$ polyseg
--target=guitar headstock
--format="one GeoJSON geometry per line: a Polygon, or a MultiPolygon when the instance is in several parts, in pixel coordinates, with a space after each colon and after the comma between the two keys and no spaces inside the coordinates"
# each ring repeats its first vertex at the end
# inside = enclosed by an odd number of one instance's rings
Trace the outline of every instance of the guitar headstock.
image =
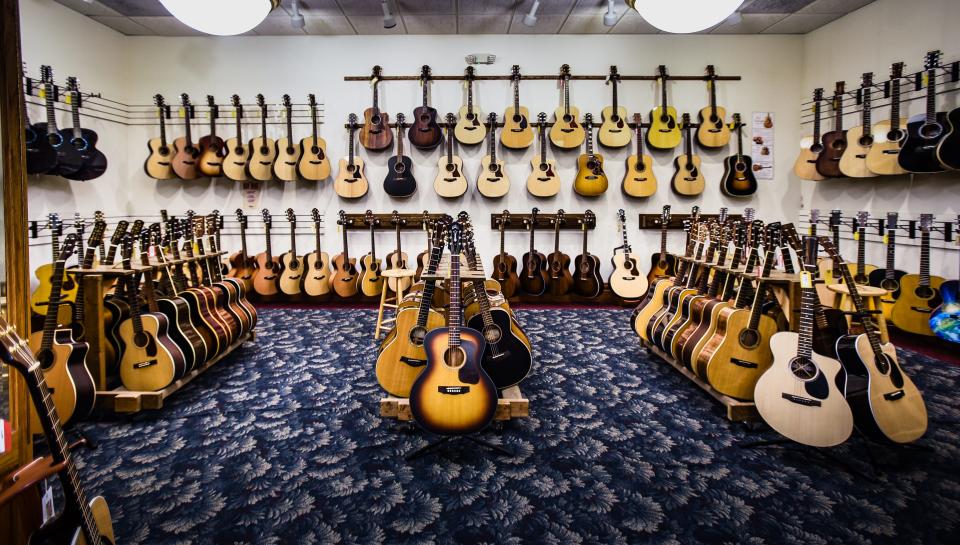
{"type": "Polygon", "coordinates": [[[823,88],[816,88],[814,91],[813,96],[813,100],[816,104],[822,101],[824,92],[823,88]]]}
{"type": "Polygon", "coordinates": [[[700,206],[694,205],[691,210],[690,218],[692,222],[696,224],[700,222],[700,206]]]}
{"type": "Polygon", "coordinates": [[[86,224],[84,218],[82,218],[79,212],[75,212],[74,217],[74,228],[79,238],[82,239],[85,231],[86,224]]]}
{"type": "Polygon", "coordinates": [[[584,213],[584,217],[582,227],[584,230],[591,227],[595,227],[596,223],[596,217],[593,211],[588,209],[584,213]]]}
{"type": "Polygon", "coordinates": [[[237,221],[241,228],[246,229],[248,225],[248,221],[247,217],[241,208],[237,208],[235,214],[236,212],[236,217],[237,221]]]}
{"type": "Polygon", "coordinates": [[[463,241],[461,225],[457,222],[454,222],[449,225],[448,230],[449,246],[452,256],[452,257],[457,256],[463,252],[463,241]]]}
{"type": "Polygon", "coordinates": [[[125,220],[119,220],[116,225],[112,234],[110,241],[112,246],[118,246],[122,241],[123,237],[126,233],[129,226],[129,222],[125,220]]]}
{"type": "Polygon", "coordinates": [[[633,114],[633,121],[635,125],[635,130],[640,131],[642,126],[642,114],[638,112],[633,114]]]}
{"type": "Polygon", "coordinates": [[[845,92],[845,81],[838,81],[835,83],[834,100],[834,109],[840,104],[842,100],[842,96],[845,92]]]}
{"type": "Polygon", "coordinates": [[[869,212],[865,211],[860,211],[856,214],[858,230],[859,229],[864,231],[867,227],[869,219],[869,212]]]}
{"type": "Polygon", "coordinates": [[[511,80],[515,82],[519,82],[521,78],[520,67],[516,64],[512,66],[511,71],[511,80]]]}
{"type": "Polygon", "coordinates": [[[529,221],[528,227],[532,228],[532,227],[536,225],[537,221],[537,217],[539,212],[539,208],[538,207],[534,207],[531,213],[531,217],[529,221]]]}
{"type": "Polygon", "coordinates": [[[740,113],[734,113],[732,117],[732,128],[735,130],[739,130],[743,125],[741,115],[740,113]]]}
{"type": "Polygon", "coordinates": [[[272,226],[272,217],[268,209],[264,208],[261,212],[262,219],[266,229],[270,229],[272,226]]]}
{"type": "Polygon", "coordinates": [[[565,221],[565,212],[563,209],[559,209],[555,215],[553,221],[556,226],[564,225],[565,221]]]}
{"type": "Polygon", "coordinates": [[[106,228],[106,223],[103,221],[94,220],[93,228],[87,240],[88,246],[92,248],[96,246],[99,246],[105,234],[106,228]]]}
{"type": "Polygon", "coordinates": [[[48,65],[41,65],[41,79],[43,83],[48,84],[52,84],[53,82],[52,67],[48,65]]]}
{"type": "Polygon", "coordinates": [[[184,115],[189,118],[191,105],[189,95],[186,93],[181,93],[180,97],[181,101],[181,105],[184,109],[185,112],[184,115]]]}
{"type": "Polygon", "coordinates": [[[261,111],[263,119],[266,117],[267,110],[267,106],[265,100],[264,94],[257,94],[256,96],[257,104],[261,111]]]}
{"type": "Polygon", "coordinates": [[[753,249],[759,248],[761,240],[764,235],[764,223],[760,220],[752,220],[750,230],[751,231],[750,238],[750,244],[753,249]]]}
{"type": "Polygon", "coordinates": [[[541,128],[545,127],[546,122],[547,118],[547,114],[544,112],[540,112],[537,117],[538,122],[538,126],[542,127],[541,128]]]}
{"type": "Polygon", "coordinates": [[[895,230],[898,228],[899,216],[898,212],[889,212],[886,216],[885,227],[884,225],[885,231],[895,230]]]}
{"type": "Polygon", "coordinates": [[[475,72],[474,67],[470,66],[469,66],[467,67],[466,67],[464,76],[466,81],[471,82],[475,79],[475,72]]]}
{"type": "Polygon", "coordinates": [[[752,223],[755,218],[755,209],[751,207],[747,207],[744,211],[744,218],[747,223],[752,223]]]}
{"type": "Polygon", "coordinates": [[[623,226],[626,222],[626,218],[624,208],[623,210],[622,208],[618,210],[618,220],[623,226]]]}
{"type": "Polygon", "coordinates": [[[446,121],[448,125],[452,127],[456,122],[456,118],[454,114],[452,112],[448,112],[445,117],[446,117],[446,121]]]}
{"type": "MultiPolygon", "coordinates": [[[[940,60],[942,53],[940,50],[934,50],[928,52],[925,57],[925,66],[924,64],[926,70],[932,70],[936,68],[940,65],[940,60]]],[[[928,84],[932,85],[932,82],[928,84]]]]}
{"type": "Polygon", "coordinates": [[[348,115],[348,129],[351,133],[355,131],[356,129],[357,122],[357,118],[356,114],[352,113],[348,115]]]}
{"type": "Polygon", "coordinates": [[[348,220],[346,216],[346,214],[344,210],[340,210],[339,213],[339,217],[337,223],[339,225],[344,227],[348,225],[348,220]]]}
{"type": "Polygon", "coordinates": [[[665,228],[669,223],[671,219],[671,205],[664,205],[662,209],[661,216],[660,221],[661,219],[661,226],[665,228]]]}
{"type": "Polygon", "coordinates": [[[78,239],[75,233],[69,233],[60,245],[60,252],[57,258],[57,261],[65,261],[69,259],[75,251],[78,239]]]}
{"type": "Polygon", "coordinates": [[[16,369],[30,381],[35,376],[30,370],[37,364],[35,359],[29,350],[28,345],[16,332],[13,326],[6,322],[4,318],[0,315],[0,360],[16,369]]]}
{"type": "MultiPolygon", "coordinates": [[[[289,111],[292,107],[291,96],[290,98],[289,94],[284,94],[282,97],[282,102],[285,109],[289,112],[289,111]]],[[[289,115],[288,118],[289,120],[289,115]]]]}
{"type": "Polygon", "coordinates": [[[890,78],[894,80],[899,80],[903,75],[903,71],[905,66],[905,62],[896,62],[891,65],[890,78]]]}
{"type": "MultiPolygon", "coordinates": [[[[793,223],[789,223],[782,226],[782,237],[798,256],[802,254],[803,248],[799,235],[793,223]]],[[[782,241],[780,246],[783,246],[782,241]]]]}
{"type": "Polygon", "coordinates": [[[58,213],[52,213],[48,215],[48,225],[50,229],[53,236],[59,237],[63,235],[62,221],[58,213]]]}
{"type": "Polygon", "coordinates": [[[665,81],[668,77],[667,70],[666,66],[662,64],[658,66],[657,70],[658,76],[661,80],[661,81],[665,81]]]}
{"type": "Polygon", "coordinates": [[[75,104],[75,97],[78,89],[77,80],[76,76],[69,76],[66,81],[66,88],[71,97],[71,102],[75,104]]]}
{"type": "Polygon", "coordinates": [[[398,130],[402,130],[403,126],[405,122],[405,116],[402,112],[396,114],[396,122],[398,130]]]}
{"type": "Polygon", "coordinates": [[[394,210],[391,215],[391,224],[395,226],[400,226],[406,222],[401,218],[400,213],[396,210],[394,210]]]}
{"type": "Polygon", "coordinates": [[[501,213],[498,224],[498,226],[502,231],[510,222],[510,215],[509,211],[505,209],[501,213]]]}
{"type": "Polygon", "coordinates": [[[320,229],[319,228],[320,224],[322,220],[319,210],[317,208],[313,208],[311,211],[311,216],[316,228],[320,229]]]}
{"type": "Polygon", "coordinates": [[[584,117],[584,122],[585,126],[588,131],[592,129],[593,119],[592,114],[590,113],[586,113],[584,117]]]}
{"type": "Polygon", "coordinates": [[[427,82],[431,79],[431,68],[427,65],[423,65],[421,69],[420,80],[423,84],[427,82]]]}
{"type": "Polygon", "coordinates": [[[715,66],[711,64],[706,66],[706,72],[707,80],[710,82],[716,80],[716,75],[715,66]]]}
{"type": "Polygon", "coordinates": [[[207,101],[207,105],[210,111],[210,115],[212,119],[217,119],[219,116],[219,108],[215,101],[215,97],[212,95],[207,95],[206,97],[207,101]]]}
{"type": "Polygon", "coordinates": [[[873,72],[866,72],[862,74],[861,81],[861,89],[866,89],[872,87],[873,83],[873,79],[874,75],[873,72]]]}
{"type": "Polygon", "coordinates": [[[374,65],[372,69],[371,76],[371,80],[374,84],[378,82],[382,75],[382,69],[380,65],[374,65]]]}
{"type": "Polygon", "coordinates": [[[309,94],[308,95],[308,103],[311,110],[314,110],[317,106],[315,94],[311,93],[309,94]]]}
{"type": "Polygon", "coordinates": [[[690,128],[691,121],[690,114],[688,113],[683,113],[682,116],[682,126],[685,130],[690,128]]]}
{"type": "Polygon", "coordinates": [[[288,208],[285,212],[286,217],[287,221],[291,224],[291,229],[295,229],[296,219],[296,214],[292,208],[288,208]]]}
{"type": "Polygon", "coordinates": [[[160,94],[155,94],[153,98],[154,98],[154,102],[155,106],[159,109],[161,113],[165,110],[166,106],[164,97],[160,94]]]}
{"type": "Polygon", "coordinates": [[[372,210],[368,209],[364,215],[364,223],[370,226],[371,230],[373,229],[377,222],[376,218],[372,210]]]}
{"type": "Polygon", "coordinates": [[[811,209],[809,213],[809,223],[815,225],[819,223],[820,213],[819,209],[811,209]]]}
{"type": "Polygon", "coordinates": [[[833,209],[830,214],[829,225],[832,229],[840,226],[842,219],[842,211],[838,209],[833,209]]]}
{"type": "Polygon", "coordinates": [[[929,232],[932,228],[934,218],[933,214],[921,214],[919,222],[920,226],[922,232],[929,232]]]}
{"type": "Polygon", "coordinates": [[[563,64],[560,69],[560,78],[565,81],[569,80],[570,76],[570,66],[567,64],[563,64]]]}
{"type": "Polygon", "coordinates": [[[718,220],[721,224],[723,224],[727,222],[728,216],[728,208],[726,207],[721,207],[719,211],[718,220]]]}
{"type": "Polygon", "coordinates": [[[738,221],[736,223],[735,234],[735,242],[736,246],[740,248],[744,248],[746,244],[747,233],[748,223],[738,221]]]}
{"type": "Polygon", "coordinates": [[[608,81],[613,82],[620,82],[620,74],[618,73],[618,69],[616,65],[611,65],[609,70],[608,81]]]}

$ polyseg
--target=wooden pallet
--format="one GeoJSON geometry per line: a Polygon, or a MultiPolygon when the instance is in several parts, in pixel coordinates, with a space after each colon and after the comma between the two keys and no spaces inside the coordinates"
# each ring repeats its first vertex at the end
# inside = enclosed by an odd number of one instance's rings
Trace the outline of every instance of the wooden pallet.
{"type": "Polygon", "coordinates": [[[115,389],[106,391],[97,391],[96,395],[98,408],[120,413],[135,413],[145,410],[157,410],[162,408],[165,399],[179,390],[205,371],[224,359],[245,342],[254,338],[254,332],[252,331],[236,341],[223,353],[209,360],[200,367],[192,371],[160,391],[131,391],[121,386],[115,389]]]}
{"type": "MultiPolygon", "coordinates": [[[[502,390],[494,418],[495,421],[504,421],[513,419],[529,417],[529,400],[524,397],[518,385],[502,390]]],[[[402,421],[412,421],[413,417],[408,398],[401,398],[389,396],[380,399],[380,417],[402,421]]]]}
{"type": "Polygon", "coordinates": [[[712,388],[709,384],[694,373],[655,346],[644,342],[645,346],[649,352],[670,365],[680,373],[726,407],[726,415],[729,420],[737,422],[748,421],[755,421],[760,419],[755,403],[736,399],[721,393],[712,388]]]}

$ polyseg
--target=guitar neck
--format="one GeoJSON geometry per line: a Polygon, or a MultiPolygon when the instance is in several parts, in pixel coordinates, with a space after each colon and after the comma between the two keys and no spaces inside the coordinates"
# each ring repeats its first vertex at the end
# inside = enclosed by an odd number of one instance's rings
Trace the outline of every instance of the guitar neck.
{"type": "Polygon", "coordinates": [[[267,262],[273,261],[272,251],[271,236],[271,227],[267,225],[265,228],[265,251],[267,262]]]}
{"type": "Polygon", "coordinates": [[[820,103],[815,101],[814,106],[814,121],[813,142],[814,146],[820,142],[821,130],[821,126],[820,103]]]}
{"type": "Polygon", "coordinates": [[[61,303],[62,283],[64,275],[65,261],[61,260],[57,260],[54,264],[51,285],[51,290],[44,322],[41,346],[41,351],[47,351],[51,349],[53,345],[53,337],[58,325],[58,310],[61,303]]]}
{"type": "Polygon", "coordinates": [[[348,148],[348,156],[349,158],[348,163],[351,168],[353,168],[355,164],[354,161],[354,129],[352,125],[349,131],[348,148]]]}
{"type": "Polygon", "coordinates": [[[885,278],[889,280],[895,280],[895,231],[888,228],[887,235],[886,261],[885,274],[885,278]]]}
{"type": "Polygon", "coordinates": [[[72,98],[71,103],[72,131],[75,138],[80,138],[82,134],[81,129],[79,110],[77,103],[79,93],[74,91],[70,93],[72,98]]]}
{"type": "Polygon", "coordinates": [[[841,263],[841,273],[848,288],[849,295],[854,304],[854,309],[859,316],[864,332],[867,336],[875,356],[879,358],[882,354],[880,339],[877,328],[872,315],[867,308],[852,277],[848,267],[843,262],[838,253],[833,258],[841,263]]]}
{"type": "Polygon", "coordinates": [[[919,272],[920,270],[920,286],[929,287],[930,285],[930,235],[929,231],[925,230],[921,234],[921,256],[919,272]]]}
{"type": "Polygon", "coordinates": [[[871,91],[869,87],[865,87],[862,91],[862,132],[863,136],[869,138],[871,135],[872,128],[871,121],[871,111],[872,107],[871,98],[871,91]]]}
{"type": "Polygon", "coordinates": [[[56,117],[54,107],[53,86],[51,83],[47,82],[44,89],[47,121],[47,134],[54,134],[58,131],[56,123],[56,117]]]}
{"type": "Polygon", "coordinates": [[[936,92],[935,88],[936,74],[936,69],[929,69],[927,72],[927,91],[926,114],[926,124],[933,124],[936,120],[936,92]]]}
{"type": "Polygon", "coordinates": [[[473,88],[472,84],[473,84],[472,80],[467,80],[467,111],[469,115],[473,115],[473,88]]]}
{"type": "Polygon", "coordinates": [[[452,348],[460,347],[460,335],[462,315],[461,306],[460,257],[457,253],[451,252],[450,261],[449,305],[448,318],[448,345],[452,348]]]}
{"type": "Polygon", "coordinates": [[[295,222],[290,222],[290,229],[291,231],[290,236],[291,254],[295,257],[297,256],[296,241],[296,226],[295,222]]]}
{"type": "Polygon", "coordinates": [[[900,80],[897,78],[891,80],[890,84],[891,86],[891,130],[899,130],[900,126],[900,99],[901,95],[900,86],[900,80]]]}
{"type": "Polygon", "coordinates": [[[618,80],[615,78],[611,78],[612,92],[612,108],[614,116],[618,116],[618,80]]]}
{"type": "Polygon", "coordinates": [[[349,262],[350,260],[348,250],[348,244],[347,227],[344,223],[342,235],[343,237],[343,244],[344,266],[349,268],[349,262]]]}
{"type": "Polygon", "coordinates": [[[866,233],[865,228],[862,227],[858,229],[857,238],[858,238],[857,259],[856,269],[858,278],[864,276],[865,266],[865,251],[866,233]]]}

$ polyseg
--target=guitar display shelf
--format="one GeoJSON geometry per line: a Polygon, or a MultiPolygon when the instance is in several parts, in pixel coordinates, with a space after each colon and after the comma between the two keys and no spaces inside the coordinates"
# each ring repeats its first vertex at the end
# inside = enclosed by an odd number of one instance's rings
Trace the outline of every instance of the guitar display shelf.
{"type": "MultiPolygon", "coordinates": [[[[500,391],[500,395],[493,421],[501,423],[510,419],[529,418],[529,400],[525,397],[518,386],[513,386],[500,391]]],[[[400,398],[392,396],[387,396],[380,399],[380,416],[387,419],[393,419],[403,422],[413,422],[413,417],[408,398],[400,398]]]]}

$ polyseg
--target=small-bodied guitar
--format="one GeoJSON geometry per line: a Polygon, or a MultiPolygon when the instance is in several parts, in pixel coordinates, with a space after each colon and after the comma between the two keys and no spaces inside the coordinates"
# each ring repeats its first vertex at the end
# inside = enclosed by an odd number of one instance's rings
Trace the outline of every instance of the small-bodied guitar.
{"type": "Polygon", "coordinates": [[[554,159],[548,158],[547,153],[546,121],[547,117],[546,112],[539,112],[538,117],[538,130],[540,146],[539,151],[531,160],[532,171],[527,179],[527,189],[530,194],[539,197],[551,197],[559,193],[560,187],[560,182],[554,159]]]}
{"type": "Polygon", "coordinates": [[[580,113],[578,108],[570,106],[569,95],[569,85],[570,80],[569,65],[565,64],[561,66],[559,82],[562,96],[562,105],[555,110],[555,121],[550,130],[550,140],[557,147],[563,149],[571,149],[580,147],[585,137],[584,127],[579,122],[580,113]]]}
{"type": "Polygon", "coordinates": [[[821,115],[820,104],[823,99],[823,88],[814,89],[812,110],[814,116],[813,125],[813,135],[801,138],[800,151],[794,164],[794,173],[800,178],[806,180],[817,181],[827,179],[818,172],[816,166],[818,157],[823,151],[823,145],[821,139],[821,115]]]}
{"type": "Polygon", "coordinates": [[[921,240],[921,251],[919,269],[919,274],[907,274],[900,278],[901,293],[891,311],[891,317],[897,328],[912,333],[923,335],[933,335],[929,325],[929,320],[932,310],[941,304],[940,289],[945,280],[941,277],[930,274],[930,236],[933,220],[933,214],[921,214],[920,220],[921,240]]]}
{"type": "Polygon", "coordinates": [[[749,197],[756,193],[758,186],[754,172],[752,157],[743,154],[742,129],[743,125],[739,113],[734,113],[733,118],[733,124],[737,134],[737,153],[728,157],[724,161],[724,173],[721,183],[721,189],[726,196],[737,197],[749,197]]]}
{"type": "MultiPolygon", "coordinates": [[[[407,221],[402,219],[398,211],[394,210],[392,215],[391,222],[395,226],[396,242],[396,250],[390,253],[386,258],[387,266],[387,270],[396,271],[409,271],[408,264],[408,257],[406,253],[402,251],[401,240],[401,228],[407,221]]],[[[387,279],[387,284],[390,290],[396,294],[399,290],[408,291],[412,283],[412,276],[407,276],[403,277],[391,277],[387,279]]]]}
{"type": "Polygon", "coordinates": [[[898,157],[906,135],[906,119],[900,118],[901,96],[901,80],[903,76],[904,62],[896,62],[891,67],[890,80],[888,81],[890,100],[890,119],[877,123],[872,130],[874,141],[867,154],[866,161],[867,168],[874,174],[883,175],[889,175],[902,174],[906,172],[899,164],[898,157]]]}
{"type": "Polygon", "coordinates": [[[348,123],[348,157],[340,159],[338,175],[334,183],[334,191],[342,198],[354,199],[362,197],[367,193],[369,185],[364,173],[364,162],[360,157],[355,155],[354,134],[357,129],[357,115],[350,113],[348,123]]]}
{"type": "Polygon", "coordinates": [[[347,228],[352,220],[347,219],[344,211],[340,210],[338,224],[342,232],[343,242],[343,251],[333,258],[333,273],[331,277],[331,286],[337,295],[344,298],[350,297],[357,294],[358,290],[357,283],[358,272],[356,268],[356,259],[349,257],[348,244],[347,228]]]}
{"type": "Polygon", "coordinates": [[[223,161],[223,175],[234,181],[245,181],[248,179],[247,172],[247,165],[250,160],[250,149],[243,139],[242,134],[242,130],[243,108],[240,102],[240,97],[236,94],[232,96],[231,101],[234,109],[233,114],[235,119],[236,137],[228,139],[226,143],[226,156],[223,161]]]}
{"type": "Polygon", "coordinates": [[[714,65],[708,65],[706,69],[707,73],[707,85],[710,97],[710,105],[700,110],[698,115],[699,125],[696,136],[699,146],[706,148],[719,148],[727,145],[730,139],[730,129],[725,122],[726,112],[724,108],[717,106],[716,91],[716,77],[714,65]]]}
{"type": "Polygon", "coordinates": [[[312,297],[324,295],[330,292],[330,280],[332,276],[329,255],[321,250],[321,216],[318,208],[313,208],[311,214],[314,225],[315,245],[315,250],[306,256],[305,280],[303,286],[303,292],[312,297]]]}
{"type": "Polygon", "coordinates": [[[667,104],[667,96],[666,83],[668,78],[665,65],[659,65],[658,70],[658,77],[657,81],[661,90],[661,104],[650,111],[650,127],[647,133],[647,142],[650,147],[661,150],[673,149],[681,143],[681,131],[677,121],[677,113],[675,108],[667,104]]]}
{"type": "Polygon", "coordinates": [[[455,127],[453,129],[453,134],[460,143],[466,145],[472,145],[482,143],[486,135],[486,128],[483,123],[480,110],[474,106],[473,93],[473,84],[475,76],[473,66],[468,66],[465,71],[464,79],[467,93],[467,103],[459,109],[458,116],[455,127]]]}
{"type": "Polygon", "coordinates": [[[606,83],[612,87],[612,105],[603,108],[601,113],[602,121],[597,137],[601,145],[612,148],[620,148],[629,145],[631,136],[627,121],[627,111],[625,107],[618,105],[618,85],[621,79],[616,66],[611,66],[606,83]]]}
{"type": "MultiPolygon", "coordinates": [[[[647,275],[648,282],[653,283],[656,279],[675,275],[676,263],[675,256],[667,252],[667,248],[668,226],[671,219],[671,205],[663,205],[660,221],[660,251],[656,253],[652,254],[650,270],[647,275]]],[[[699,208],[694,206],[694,214],[698,212],[699,208]]]]}
{"type": "Polygon", "coordinates": [[[88,181],[99,177],[107,170],[107,160],[104,154],[96,148],[98,141],[98,134],[91,129],[81,127],[79,109],[81,99],[75,76],[67,78],[67,92],[70,99],[72,122],[72,129],[66,130],[69,144],[79,153],[82,161],[81,167],[74,173],[63,173],[63,177],[70,180],[88,181]]]}
{"type": "Polygon", "coordinates": [[[652,157],[644,153],[642,131],[642,114],[636,113],[633,118],[636,137],[636,153],[629,156],[626,161],[626,168],[622,184],[622,191],[627,196],[640,198],[652,196],[656,192],[657,186],[657,180],[654,173],[652,157]]]}
{"type": "Polygon", "coordinates": [[[940,143],[947,134],[947,115],[943,112],[936,112],[936,86],[937,70],[940,64],[941,51],[937,50],[926,53],[923,79],[927,92],[925,113],[911,116],[907,124],[907,135],[899,154],[898,159],[899,165],[906,171],[918,173],[926,173],[941,172],[946,169],[937,156],[937,150],[940,143]]]}
{"type": "Polygon", "coordinates": [[[200,169],[200,149],[194,142],[192,138],[192,120],[195,114],[195,110],[187,94],[183,93],[181,97],[181,112],[183,113],[185,134],[175,139],[173,143],[174,153],[172,164],[174,172],[181,180],[193,180],[202,176],[200,169]]]}
{"type": "Polygon", "coordinates": [[[360,273],[357,279],[357,287],[361,294],[368,297],[379,296],[384,288],[384,280],[381,274],[382,267],[381,260],[376,257],[375,234],[375,228],[379,220],[376,219],[372,211],[367,210],[364,221],[368,226],[370,231],[371,245],[371,251],[362,257],[360,261],[360,273]]]}
{"type": "Polygon", "coordinates": [[[298,170],[301,178],[312,181],[321,181],[327,179],[331,173],[330,161],[326,152],[326,141],[318,133],[317,107],[315,95],[311,93],[308,98],[311,120],[311,135],[300,141],[301,155],[298,165],[298,170]]]}
{"type": "Polygon", "coordinates": [[[588,252],[587,247],[587,238],[589,229],[596,226],[596,217],[592,211],[587,210],[581,223],[582,241],[582,253],[576,256],[574,264],[573,289],[576,294],[584,297],[593,298],[598,296],[603,290],[604,283],[600,273],[600,262],[598,257],[588,252]]]}
{"type": "Polygon", "coordinates": [[[35,124],[38,132],[45,133],[48,142],[56,154],[56,165],[45,174],[66,176],[73,175],[82,167],[83,161],[80,151],[70,144],[71,132],[68,128],[61,130],[57,128],[54,98],[54,89],[52,67],[44,65],[41,70],[47,122],[35,124]]]}
{"type": "Polygon", "coordinates": [[[510,187],[510,181],[504,169],[504,162],[496,157],[496,129],[497,117],[496,113],[491,112],[488,117],[488,130],[489,134],[488,143],[488,153],[481,160],[481,170],[477,183],[477,188],[481,195],[488,198],[500,198],[507,194],[510,187]]]}
{"type": "Polygon", "coordinates": [[[279,279],[279,288],[281,292],[287,295],[295,295],[301,293],[301,285],[303,277],[303,259],[298,255],[296,245],[296,214],[292,208],[286,209],[286,218],[289,224],[290,232],[290,250],[281,255],[280,259],[281,263],[281,271],[279,279]]]}
{"type": "Polygon", "coordinates": [[[284,137],[279,139],[277,143],[277,156],[274,162],[273,168],[275,177],[279,180],[284,181],[296,181],[298,174],[297,167],[301,159],[303,150],[299,143],[293,140],[292,121],[292,105],[290,96],[284,93],[282,100],[286,125],[286,133],[284,137]]]}
{"type": "Polygon", "coordinates": [[[832,102],[834,114],[833,130],[822,135],[821,142],[823,148],[816,160],[816,170],[822,176],[827,178],[844,176],[839,167],[840,160],[848,144],[846,132],[843,128],[843,103],[845,92],[845,82],[837,81],[832,102]]]}
{"type": "Polygon", "coordinates": [[[260,113],[261,135],[252,139],[249,144],[249,148],[251,156],[247,167],[249,176],[255,180],[268,181],[272,179],[274,163],[277,157],[276,141],[267,137],[266,128],[266,122],[268,114],[268,109],[263,94],[257,94],[257,103],[260,113]]]}
{"type": "MultiPolygon", "coordinates": [[[[420,82],[422,89],[422,105],[416,108],[413,113],[413,122],[409,130],[409,140],[414,147],[425,150],[431,150],[437,147],[442,141],[442,133],[437,121],[438,117],[437,110],[429,105],[429,93],[431,77],[431,71],[429,66],[425,65],[421,69],[420,82]]],[[[400,122],[398,113],[398,127],[400,122]]]]}
{"type": "Polygon", "coordinates": [[[517,265],[516,258],[506,253],[505,246],[505,230],[506,226],[510,221],[510,215],[508,211],[504,210],[498,220],[498,228],[500,236],[500,244],[499,253],[494,256],[493,261],[493,269],[492,278],[500,283],[503,296],[507,298],[512,297],[516,292],[520,284],[519,278],[517,274],[517,265]]]}
{"type": "Polygon", "coordinates": [[[392,197],[405,198],[412,196],[417,191],[417,183],[413,173],[413,165],[410,157],[404,155],[403,144],[404,114],[398,113],[396,120],[397,127],[396,148],[396,155],[388,159],[387,174],[383,183],[385,192],[392,197]]]}
{"type": "Polygon", "coordinates": [[[533,295],[542,295],[546,290],[549,278],[547,258],[543,254],[535,249],[535,233],[539,209],[534,206],[530,219],[525,222],[530,234],[529,251],[522,256],[523,266],[519,275],[520,285],[524,292],[533,295]]]}
{"type": "Polygon", "coordinates": [[[268,209],[263,209],[261,213],[265,232],[265,251],[256,256],[257,267],[253,279],[253,286],[255,291],[259,294],[265,296],[275,295],[278,291],[278,280],[280,273],[280,262],[273,256],[272,249],[271,233],[272,223],[272,217],[268,209]]]}
{"type": "Polygon", "coordinates": [[[381,68],[378,64],[373,69],[370,80],[373,94],[372,106],[363,111],[364,122],[359,139],[362,146],[367,149],[374,151],[383,150],[392,146],[393,134],[389,126],[389,115],[379,108],[378,85],[381,75],[381,68]]]}
{"type": "Polygon", "coordinates": [[[683,116],[683,127],[685,135],[684,142],[684,153],[674,159],[675,172],[671,181],[671,187],[676,194],[683,196],[694,196],[702,194],[705,187],[705,181],[700,167],[701,163],[700,157],[692,152],[690,116],[686,112],[683,116]]]}
{"type": "Polygon", "coordinates": [[[434,183],[434,189],[438,195],[448,198],[456,198],[465,194],[468,188],[468,183],[464,174],[462,160],[454,152],[454,132],[453,125],[456,119],[452,113],[448,113],[446,120],[446,152],[438,161],[438,173],[434,183]]]}
{"type": "Polygon", "coordinates": [[[144,172],[151,178],[159,180],[168,180],[176,177],[172,167],[172,161],[174,154],[172,146],[168,144],[166,137],[166,121],[170,112],[169,108],[165,103],[162,95],[156,94],[153,99],[157,109],[161,136],[148,140],[148,148],[150,153],[144,164],[144,172]]]}
{"type": "Polygon", "coordinates": [[[551,295],[557,296],[564,295],[571,289],[573,282],[573,278],[569,269],[571,261],[570,257],[566,254],[560,251],[560,227],[566,222],[564,210],[560,209],[552,220],[554,225],[555,248],[553,252],[547,256],[549,271],[549,291],[551,295]]]}
{"type": "Polygon", "coordinates": [[[886,221],[884,225],[884,243],[886,247],[886,263],[884,269],[876,269],[868,273],[868,281],[869,285],[882,288],[888,292],[881,299],[881,305],[885,319],[892,320],[891,316],[893,305],[901,294],[900,280],[907,273],[896,268],[896,234],[898,227],[899,215],[895,211],[887,214],[886,221]]]}
{"type": "Polygon", "coordinates": [[[618,296],[625,299],[636,299],[641,297],[647,292],[649,284],[647,278],[639,271],[639,257],[633,253],[628,238],[625,211],[621,208],[618,212],[618,225],[621,232],[623,244],[619,248],[615,248],[611,262],[614,268],[608,280],[611,290],[618,296]]]}
{"type": "Polygon", "coordinates": [[[588,197],[595,197],[603,194],[608,189],[608,180],[603,168],[603,155],[594,152],[593,143],[593,131],[592,114],[588,113],[585,117],[586,147],[585,152],[578,159],[578,171],[574,183],[574,189],[577,194],[588,197]]]}
{"type": "Polygon", "coordinates": [[[217,177],[223,175],[223,162],[227,152],[224,140],[217,135],[217,120],[219,117],[219,107],[216,103],[213,95],[207,95],[207,100],[210,129],[210,133],[200,138],[198,145],[200,150],[199,167],[202,174],[209,177],[217,177]]]}
{"type": "Polygon", "coordinates": [[[504,111],[504,125],[501,135],[501,141],[505,148],[522,149],[529,147],[533,142],[534,136],[532,128],[529,122],[529,110],[524,106],[520,106],[519,95],[519,86],[521,78],[519,65],[513,65],[511,72],[511,78],[513,89],[513,104],[504,111]]]}
{"type": "Polygon", "coordinates": [[[839,169],[846,177],[857,178],[873,177],[877,175],[869,170],[866,161],[867,156],[874,142],[871,121],[873,73],[869,72],[862,74],[860,93],[861,99],[861,124],[847,130],[847,140],[848,144],[839,162],[839,169]]]}

